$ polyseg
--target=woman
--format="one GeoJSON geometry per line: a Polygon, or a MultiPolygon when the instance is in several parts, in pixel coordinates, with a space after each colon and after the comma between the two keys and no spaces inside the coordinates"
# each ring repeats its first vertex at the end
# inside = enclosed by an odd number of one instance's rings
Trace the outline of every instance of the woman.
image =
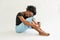
{"type": "Polygon", "coordinates": [[[39,35],[48,36],[49,36],[49,34],[45,32],[40,28],[41,26],[40,27],[40,22],[37,22],[37,23],[32,19],[34,19],[33,16],[36,15],[36,7],[35,7],[31,5],[29,5],[28,7],[27,5],[26,11],[22,12],[19,12],[16,17],[16,32],[19,33],[23,32],[29,28],[31,27],[32,28],[36,30],[39,34],[39,35]]]}

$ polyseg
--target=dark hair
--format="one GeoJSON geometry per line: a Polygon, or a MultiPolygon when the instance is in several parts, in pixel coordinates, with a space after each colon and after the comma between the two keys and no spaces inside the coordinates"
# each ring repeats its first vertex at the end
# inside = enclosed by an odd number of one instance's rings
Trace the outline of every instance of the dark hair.
{"type": "Polygon", "coordinates": [[[27,6],[27,9],[25,10],[30,11],[34,14],[32,15],[36,15],[36,7],[31,5],[27,6]]]}

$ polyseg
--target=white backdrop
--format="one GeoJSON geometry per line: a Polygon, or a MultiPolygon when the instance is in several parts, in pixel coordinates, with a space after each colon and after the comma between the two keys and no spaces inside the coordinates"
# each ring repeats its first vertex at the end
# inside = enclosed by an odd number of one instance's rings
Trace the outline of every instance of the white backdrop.
{"type": "Polygon", "coordinates": [[[54,40],[59,40],[60,34],[59,29],[60,31],[60,2],[59,4],[60,0],[0,0],[0,33],[3,32],[13,30],[15,30],[15,23],[16,19],[15,21],[17,13],[22,11],[26,11],[25,10],[28,5],[32,5],[36,6],[37,10],[37,15],[35,17],[36,21],[40,21],[41,23],[41,25],[44,31],[45,30],[47,32],[48,32],[52,35],[48,38],[51,38],[46,40],[51,40],[49,39],[54,40]]]}

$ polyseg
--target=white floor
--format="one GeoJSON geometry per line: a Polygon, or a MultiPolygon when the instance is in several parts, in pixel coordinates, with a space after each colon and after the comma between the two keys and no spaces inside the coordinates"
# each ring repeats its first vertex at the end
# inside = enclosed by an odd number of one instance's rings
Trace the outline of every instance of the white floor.
{"type": "Polygon", "coordinates": [[[60,33],[50,33],[50,36],[42,36],[38,35],[38,32],[33,29],[29,29],[27,30],[23,33],[17,33],[14,31],[13,30],[9,31],[0,32],[0,40],[59,40],[60,35],[57,35],[60,33]]]}

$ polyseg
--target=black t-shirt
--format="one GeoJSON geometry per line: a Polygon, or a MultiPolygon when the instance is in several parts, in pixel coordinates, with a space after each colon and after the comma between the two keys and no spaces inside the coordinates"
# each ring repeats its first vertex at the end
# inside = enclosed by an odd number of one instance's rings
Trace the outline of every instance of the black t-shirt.
{"type": "Polygon", "coordinates": [[[16,25],[18,25],[22,23],[18,17],[19,16],[23,16],[25,20],[27,18],[29,18],[25,16],[20,12],[19,12],[16,17],[16,25]]]}

